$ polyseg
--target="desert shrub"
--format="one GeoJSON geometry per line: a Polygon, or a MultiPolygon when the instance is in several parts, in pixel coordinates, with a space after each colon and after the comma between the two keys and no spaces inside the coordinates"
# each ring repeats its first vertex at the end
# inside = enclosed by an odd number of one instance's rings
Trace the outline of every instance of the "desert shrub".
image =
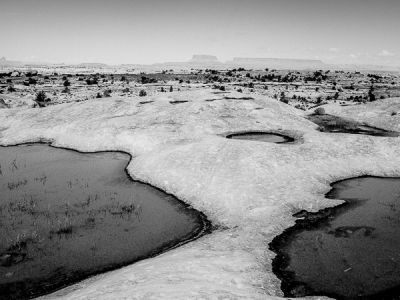
{"type": "Polygon", "coordinates": [[[141,76],[141,82],[142,84],[153,83],[157,83],[157,80],[153,78],[150,78],[145,76],[141,76]]]}
{"type": "Polygon", "coordinates": [[[62,90],[62,93],[70,93],[70,88],[69,90],[68,86],[64,86],[66,87],[62,90]]]}
{"type": "Polygon", "coordinates": [[[46,93],[43,91],[39,91],[36,95],[35,101],[38,102],[45,102],[45,101],[47,97],[46,98],[46,93]]]}
{"type": "Polygon", "coordinates": [[[37,84],[37,80],[31,77],[28,79],[29,86],[31,84],[35,85],[33,84],[37,84]]]}
{"type": "Polygon", "coordinates": [[[147,92],[146,91],[142,89],[142,90],[139,91],[139,96],[142,97],[146,96],[147,94],[147,92]]]}
{"type": "Polygon", "coordinates": [[[325,109],[322,107],[318,107],[318,108],[314,110],[314,114],[319,115],[324,115],[325,113],[325,109]]]}
{"type": "Polygon", "coordinates": [[[334,96],[334,98],[336,101],[339,97],[339,92],[336,92],[334,96]]]}
{"type": "Polygon", "coordinates": [[[111,89],[107,89],[109,90],[105,90],[103,93],[103,96],[106,97],[111,97],[112,90],[111,89]]]}
{"type": "Polygon", "coordinates": [[[98,84],[98,80],[97,77],[92,77],[94,78],[90,78],[86,79],[86,83],[89,85],[98,84]]]}
{"type": "Polygon", "coordinates": [[[374,90],[371,90],[373,89],[369,90],[368,95],[369,101],[371,101],[371,102],[376,100],[376,96],[374,95],[372,91],[374,90]]]}

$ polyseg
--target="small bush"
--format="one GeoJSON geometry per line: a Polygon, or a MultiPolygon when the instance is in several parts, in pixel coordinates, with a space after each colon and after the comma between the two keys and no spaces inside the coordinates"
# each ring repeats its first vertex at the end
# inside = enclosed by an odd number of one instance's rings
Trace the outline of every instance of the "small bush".
{"type": "Polygon", "coordinates": [[[39,91],[36,95],[35,101],[38,102],[45,102],[45,101],[47,97],[46,98],[46,93],[43,91],[39,91]]]}
{"type": "Polygon", "coordinates": [[[325,115],[325,113],[326,113],[324,108],[322,107],[318,107],[318,108],[314,110],[314,114],[319,115],[325,115]]]}
{"type": "Polygon", "coordinates": [[[111,93],[112,93],[111,89],[107,89],[109,90],[105,90],[103,93],[103,96],[106,97],[111,97],[111,93]]]}
{"type": "Polygon", "coordinates": [[[39,91],[36,95],[35,102],[37,103],[39,107],[45,107],[47,103],[51,101],[51,99],[47,97],[45,92],[43,91],[39,91]]]}
{"type": "Polygon", "coordinates": [[[91,85],[98,84],[98,80],[95,76],[94,78],[90,78],[86,79],[86,83],[89,85],[91,85]]]}
{"type": "Polygon", "coordinates": [[[142,97],[147,96],[147,92],[146,91],[142,89],[142,90],[139,91],[139,96],[142,97]]]}
{"type": "Polygon", "coordinates": [[[29,85],[33,84],[31,85],[37,84],[37,80],[31,77],[28,79],[28,80],[29,85]]]}
{"type": "Polygon", "coordinates": [[[141,83],[144,84],[153,83],[157,83],[157,80],[154,78],[150,78],[145,76],[141,76],[141,83]]]}

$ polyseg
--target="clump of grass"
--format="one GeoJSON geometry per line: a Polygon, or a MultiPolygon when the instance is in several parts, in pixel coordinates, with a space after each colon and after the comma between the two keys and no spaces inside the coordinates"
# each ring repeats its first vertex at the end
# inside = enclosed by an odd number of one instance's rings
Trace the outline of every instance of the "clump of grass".
{"type": "Polygon", "coordinates": [[[68,226],[64,226],[60,228],[56,231],[55,230],[55,234],[60,234],[58,235],[65,234],[71,234],[73,230],[73,229],[72,225],[66,225],[68,226]]]}
{"type": "Polygon", "coordinates": [[[43,184],[44,185],[45,185],[47,180],[47,176],[45,175],[40,176],[42,177],[35,177],[34,180],[35,182],[39,182],[43,184]]]}
{"type": "Polygon", "coordinates": [[[16,157],[10,164],[10,169],[13,171],[18,170],[18,167],[16,161],[16,157]]]}
{"type": "Polygon", "coordinates": [[[39,236],[37,232],[35,231],[31,231],[33,232],[23,233],[19,233],[16,237],[11,243],[11,245],[7,247],[7,252],[21,252],[25,250],[28,244],[28,243],[37,241],[37,240],[39,236]]]}
{"type": "Polygon", "coordinates": [[[66,216],[63,222],[59,220],[58,221],[58,228],[50,231],[50,234],[63,235],[68,235],[73,233],[73,227],[72,222],[69,217],[66,216]]]}
{"type": "Polygon", "coordinates": [[[130,214],[134,212],[136,208],[135,204],[134,203],[130,203],[132,204],[126,205],[121,206],[121,209],[122,213],[130,214]]]}
{"type": "Polygon", "coordinates": [[[20,181],[14,182],[8,182],[8,186],[7,184],[9,190],[13,190],[21,186],[26,185],[28,181],[25,179],[20,181]]]}

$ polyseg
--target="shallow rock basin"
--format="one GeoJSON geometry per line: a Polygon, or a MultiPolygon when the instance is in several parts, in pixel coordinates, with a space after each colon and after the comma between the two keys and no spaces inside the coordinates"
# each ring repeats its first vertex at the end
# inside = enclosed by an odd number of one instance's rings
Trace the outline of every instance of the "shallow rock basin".
{"type": "Polygon", "coordinates": [[[359,134],[376,136],[387,137],[396,137],[400,136],[399,132],[390,131],[380,128],[375,127],[362,123],[350,119],[340,118],[342,117],[326,114],[319,115],[317,114],[313,114],[306,117],[311,121],[318,125],[319,125],[319,130],[325,132],[340,133],[359,134]]]}
{"type": "Polygon", "coordinates": [[[295,140],[294,139],[288,136],[283,135],[274,133],[256,132],[245,132],[243,133],[236,133],[227,135],[226,138],[232,139],[247,140],[251,140],[264,142],[275,143],[287,143],[292,142],[295,140]]]}
{"type": "Polygon", "coordinates": [[[400,291],[400,178],[384,178],[368,176],[345,180],[335,183],[331,191],[327,194],[327,198],[344,199],[346,203],[333,208],[323,210],[316,213],[310,213],[303,211],[294,216],[303,218],[296,221],[296,225],[288,229],[281,235],[275,238],[270,245],[271,249],[278,254],[274,261],[274,271],[282,281],[282,289],[286,296],[325,295],[340,299],[397,299],[400,291]]]}
{"type": "Polygon", "coordinates": [[[132,181],[125,170],[130,158],[129,155],[120,152],[80,153],[70,150],[54,148],[44,144],[29,144],[9,147],[0,147],[0,299],[27,299],[50,292],[94,274],[116,268],[156,254],[199,236],[205,231],[208,223],[202,214],[188,207],[174,197],[146,184],[132,181]]]}

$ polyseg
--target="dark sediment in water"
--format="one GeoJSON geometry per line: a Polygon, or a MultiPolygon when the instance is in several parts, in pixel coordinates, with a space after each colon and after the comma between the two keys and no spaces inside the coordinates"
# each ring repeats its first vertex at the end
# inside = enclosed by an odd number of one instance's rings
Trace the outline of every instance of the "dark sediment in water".
{"type": "Polygon", "coordinates": [[[302,211],[294,215],[302,219],[297,220],[295,225],[276,238],[270,243],[270,247],[277,255],[273,262],[273,271],[282,280],[282,289],[286,297],[293,297],[310,295],[324,295],[340,299],[398,299],[400,294],[400,178],[384,178],[367,176],[342,181],[332,184],[333,188],[326,196],[327,198],[344,199],[346,203],[314,213],[302,211]]]}
{"type": "Polygon", "coordinates": [[[209,223],[203,214],[188,207],[173,196],[151,186],[131,180],[125,169],[130,159],[130,155],[119,152],[85,153],[56,148],[41,144],[0,147],[0,250],[0,299],[25,299],[48,293],[92,275],[120,267],[165,251],[202,235],[209,229],[209,223]]]}
{"type": "Polygon", "coordinates": [[[259,132],[245,132],[241,133],[235,133],[227,135],[226,138],[232,139],[247,140],[259,141],[263,142],[276,143],[289,143],[294,141],[295,140],[291,137],[280,134],[275,133],[259,132]]]}
{"type": "Polygon", "coordinates": [[[339,133],[360,134],[376,136],[389,137],[395,137],[400,136],[399,132],[389,131],[383,129],[375,127],[349,119],[345,119],[340,117],[327,114],[312,114],[306,118],[320,126],[319,127],[320,131],[326,132],[339,133]]]}

